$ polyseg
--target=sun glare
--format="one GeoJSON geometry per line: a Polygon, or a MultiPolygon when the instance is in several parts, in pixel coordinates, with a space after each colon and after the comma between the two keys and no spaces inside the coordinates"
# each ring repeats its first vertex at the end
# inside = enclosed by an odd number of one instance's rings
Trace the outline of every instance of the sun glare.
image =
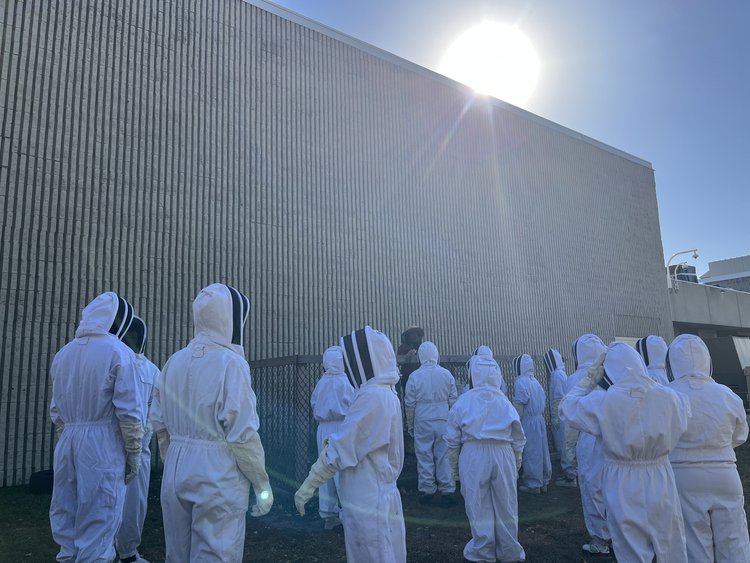
{"type": "Polygon", "coordinates": [[[453,42],[444,55],[439,70],[443,74],[473,88],[477,93],[490,95],[522,108],[528,101],[536,87],[540,66],[539,61],[533,46],[526,36],[514,26],[493,22],[485,22],[466,31],[453,42]]]}

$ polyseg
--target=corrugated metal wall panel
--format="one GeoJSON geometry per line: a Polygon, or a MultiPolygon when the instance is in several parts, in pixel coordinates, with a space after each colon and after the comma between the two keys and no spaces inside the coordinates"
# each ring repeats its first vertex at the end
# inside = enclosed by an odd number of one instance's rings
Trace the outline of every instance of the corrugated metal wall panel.
{"type": "Polygon", "coordinates": [[[252,358],[319,353],[343,333],[369,322],[397,339],[401,329],[418,322],[446,353],[467,353],[481,342],[501,353],[543,353],[551,344],[563,350],[580,332],[596,331],[606,339],[657,330],[670,337],[653,171],[645,164],[528,115],[478,97],[348,42],[238,0],[55,2],[48,0],[1,0],[0,5],[0,197],[2,244],[0,280],[0,472],[3,485],[26,482],[31,472],[50,466],[52,431],[47,414],[50,390],[48,369],[54,352],[73,335],[82,307],[99,291],[122,291],[150,325],[150,354],[158,365],[191,337],[191,300],[202,285],[221,280],[244,289],[253,299],[248,346],[252,358]]]}

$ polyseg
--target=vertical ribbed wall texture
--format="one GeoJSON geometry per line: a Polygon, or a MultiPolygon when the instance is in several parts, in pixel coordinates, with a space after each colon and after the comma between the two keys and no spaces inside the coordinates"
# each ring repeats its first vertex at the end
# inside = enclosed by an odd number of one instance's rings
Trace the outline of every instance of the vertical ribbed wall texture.
{"type": "Polygon", "coordinates": [[[571,340],[589,330],[608,340],[616,336],[671,335],[652,167],[497,102],[472,98],[468,91],[383,55],[239,0],[102,0],[98,1],[0,0],[0,197],[2,244],[0,280],[0,481],[5,485],[26,482],[31,472],[50,465],[49,368],[54,352],[73,336],[82,307],[99,292],[115,289],[131,301],[150,326],[149,354],[159,366],[191,337],[191,301],[201,287],[218,280],[239,287],[253,298],[247,345],[251,359],[321,352],[341,335],[368,322],[396,339],[403,328],[419,323],[444,353],[466,354],[482,342],[505,354],[540,353],[554,345],[567,354],[571,340]]]}

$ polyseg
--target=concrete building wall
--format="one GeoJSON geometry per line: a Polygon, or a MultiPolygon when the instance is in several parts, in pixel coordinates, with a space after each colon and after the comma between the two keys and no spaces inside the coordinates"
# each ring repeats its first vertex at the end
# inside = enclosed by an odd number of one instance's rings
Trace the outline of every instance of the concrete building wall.
{"type": "Polygon", "coordinates": [[[541,353],[553,345],[566,353],[573,338],[590,330],[609,340],[616,336],[671,335],[653,171],[649,164],[505,104],[473,96],[466,88],[266,5],[229,0],[57,2],[49,0],[0,0],[0,198],[2,243],[0,258],[0,478],[3,485],[25,482],[32,471],[50,466],[52,430],[47,413],[51,388],[48,369],[54,352],[73,335],[82,307],[100,291],[115,290],[127,297],[150,325],[150,356],[160,365],[191,337],[191,301],[201,287],[218,280],[242,288],[253,300],[247,344],[250,358],[319,353],[342,334],[369,322],[395,339],[404,327],[419,323],[445,353],[465,353],[484,342],[500,353],[541,353]]]}

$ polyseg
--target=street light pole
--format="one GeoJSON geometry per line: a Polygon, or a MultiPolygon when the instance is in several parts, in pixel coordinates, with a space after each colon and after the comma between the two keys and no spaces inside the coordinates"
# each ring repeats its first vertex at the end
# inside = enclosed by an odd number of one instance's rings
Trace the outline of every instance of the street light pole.
{"type": "MultiPolygon", "coordinates": [[[[668,286],[668,289],[673,289],[672,284],[672,276],[669,269],[672,260],[679,255],[688,254],[692,253],[694,259],[698,259],[698,249],[690,249],[692,250],[687,250],[674,253],[668,260],[666,266],[668,286]]],[[[676,281],[676,275],[675,278],[676,281]]]]}

